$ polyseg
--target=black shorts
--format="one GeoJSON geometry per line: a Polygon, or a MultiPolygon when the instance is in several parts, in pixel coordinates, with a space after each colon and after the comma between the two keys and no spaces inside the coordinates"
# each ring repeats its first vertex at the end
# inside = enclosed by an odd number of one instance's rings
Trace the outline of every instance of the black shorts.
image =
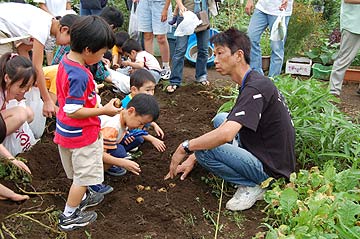
{"type": "Polygon", "coordinates": [[[0,142],[1,144],[4,140],[5,139],[7,130],[5,122],[1,113],[0,114],[0,142]]]}

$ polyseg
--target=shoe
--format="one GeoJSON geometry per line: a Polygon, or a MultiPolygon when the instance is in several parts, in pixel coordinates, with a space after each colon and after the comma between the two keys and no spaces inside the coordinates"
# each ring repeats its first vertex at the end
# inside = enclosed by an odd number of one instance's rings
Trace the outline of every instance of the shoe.
{"type": "Polygon", "coordinates": [[[139,147],[136,147],[128,151],[131,153],[134,153],[138,151],[139,149],[139,147]]]}
{"type": "Polygon", "coordinates": [[[126,174],[127,170],[121,167],[117,166],[112,166],[105,172],[108,174],[114,176],[122,176],[126,174]]]}
{"type": "Polygon", "coordinates": [[[105,195],[113,191],[113,187],[109,186],[111,185],[101,184],[95,184],[97,185],[92,185],[88,187],[91,192],[95,193],[99,193],[105,195]]]}
{"type": "Polygon", "coordinates": [[[95,221],[97,217],[97,213],[93,211],[89,211],[85,212],[81,211],[79,208],[75,210],[73,214],[67,217],[63,214],[63,213],[59,215],[59,219],[58,226],[61,230],[68,231],[72,230],[86,226],[95,221]]]}
{"type": "Polygon", "coordinates": [[[164,80],[168,80],[170,78],[171,72],[170,67],[164,67],[161,69],[163,69],[160,74],[160,78],[164,80]]]}
{"type": "Polygon", "coordinates": [[[169,25],[174,25],[177,21],[177,15],[174,15],[176,16],[172,16],[174,17],[169,21],[168,22],[169,25]]]}
{"type": "Polygon", "coordinates": [[[237,190],[233,197],[227,202],[226,207],[228,209],[234,211],[245,210],[250,208],[254,205],[257,200],[262,200],[265,192],[266,192],[266,189],[263,189],[258,185],[254,187],[250,187],[242,186],[239,185],[237,190]]]}
{"type": "MultiPolygon", "coordinates": [[[[103,201],[104,197],[105,196],[101,193],[99,193],[91,191],[93,189],[90,189],[90,186],[88,187],[89,189],[86,193],[86,198],[80,202],[79,209],[82,211],[84,211],[86,208],[95,206],[99,204],[103,201]]],[[[93,185],[91,186],[95,186],[97,185],[93,185]]],[[[111,187],[111,191],[113,190],[111,187]]]]}

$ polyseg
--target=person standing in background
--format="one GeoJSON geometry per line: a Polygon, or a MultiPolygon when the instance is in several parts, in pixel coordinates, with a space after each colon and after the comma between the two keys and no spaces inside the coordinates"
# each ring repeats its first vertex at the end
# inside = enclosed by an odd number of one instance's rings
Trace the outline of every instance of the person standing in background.
{"type": "MultiPolygon", "coordinates": [[[[274,23],[278,16],[285,15],[285,23],[287,28],[292,12],[293,4],[293,0],[258,0],[255,6],[254,4],[254,0],[248,0],[245,8],[245,12],[250,16],[253,11],[248,28],[248,34],[251,41],[250,67],[255,70],[262,74],[264,74],[262,70],[262,57],[260,45],[260,40],[261,36],[267,27],[269,27],[271,32],[274,23]]],[[[284,57],[284,47],[286,39],[286,32],[284,32],[285,38],[279,41],[271,41],[271,52],[269,73],[268,76],[273,77],[280,74],[282,68],[284,57]]]]}
{"type": "MultiPolygon", "coordinates": [[[[55,17],[59,16],[63,16],[70,13],[75,14],[76,14],[75,11],[72,11],[71,6],[71,0],[34,0],[35,3],[38,3],[39,8],[47,12],[55,17]]],[[[54,56],[54,52],[56,45],[56,39],[52,36],[50,36],[47,40],[45,44],[45,52],[47,65],[51,65],[54,56]]]]}
{"type": "Polygon", "coordinates": [[[171,72],[169,64],[170,58],[170,51],[168,42],[167,38],[167,34],[169,27],[167,20],[169,14],[170,0],[140,0],[137,7],[138,25],[138,31],[144,33],[144,49],[151,54],[154,55],[153,41],[155,35],[158,43],[161,57],[162,61],[162,71],[160,75],[162,79],[169,79],[171,72]]]}
{"type": "Polygon", "coordinates": [[[100,15],[101,12],[106,5],[107,4],[107,0],[80,0],[80,14],[81,16],[94,15],[100,15]]]}
{"type": "MultiPolygon", "coordinates": [[[[340,13],[340,24],[341,34],[340,49],[338,53],[337,57],[333,65],[332,72],[330,78],[330,93],[334,95],[339,96],[340,95],[343,81],[346,70],[350,65],[358,53],[360,48],[360,24],[359,26],[360,18],[360,0],[342,0],[341,8],[340,13]]],[[[357,93],[360,94],[360,84],[357,93]]]]}

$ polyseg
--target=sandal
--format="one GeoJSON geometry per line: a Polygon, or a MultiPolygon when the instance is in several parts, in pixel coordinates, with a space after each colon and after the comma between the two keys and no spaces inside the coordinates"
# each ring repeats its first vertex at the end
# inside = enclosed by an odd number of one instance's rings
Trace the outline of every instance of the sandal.
{"type": "Polygon", "coordinates": [[[177,85],[168,85],[166,88],[166,92],[169,93],[174,93],[178,87],[177,85]]]}
{"type": "Polygon", "coordinates": [[[204,80],[206,81],[199,82],[200,84],[207,87],[208,86],[210,86],[210,82],[208,80],[204,80]]]}

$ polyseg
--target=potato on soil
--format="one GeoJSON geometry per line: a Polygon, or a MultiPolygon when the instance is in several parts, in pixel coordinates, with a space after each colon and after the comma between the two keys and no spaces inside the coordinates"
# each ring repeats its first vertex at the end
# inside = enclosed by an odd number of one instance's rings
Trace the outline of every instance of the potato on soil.
{"type": "Polygon", "coordinates": [[[142,204],[144,201],[145,200],[141,197],[138,197],[136,200],[136,201],[138,204],[142,204]]]}
{"type": "Polygon", "coordinates": [[[138,191],[143,191],[145,187],[142,185],[136,185],[137,192],[138,191]]]}
{"type": "Polygon", "coordinates": [[[167,192],[167,189],[163,187],[159,189],[158,188],[158,192],[167,192]]]}

